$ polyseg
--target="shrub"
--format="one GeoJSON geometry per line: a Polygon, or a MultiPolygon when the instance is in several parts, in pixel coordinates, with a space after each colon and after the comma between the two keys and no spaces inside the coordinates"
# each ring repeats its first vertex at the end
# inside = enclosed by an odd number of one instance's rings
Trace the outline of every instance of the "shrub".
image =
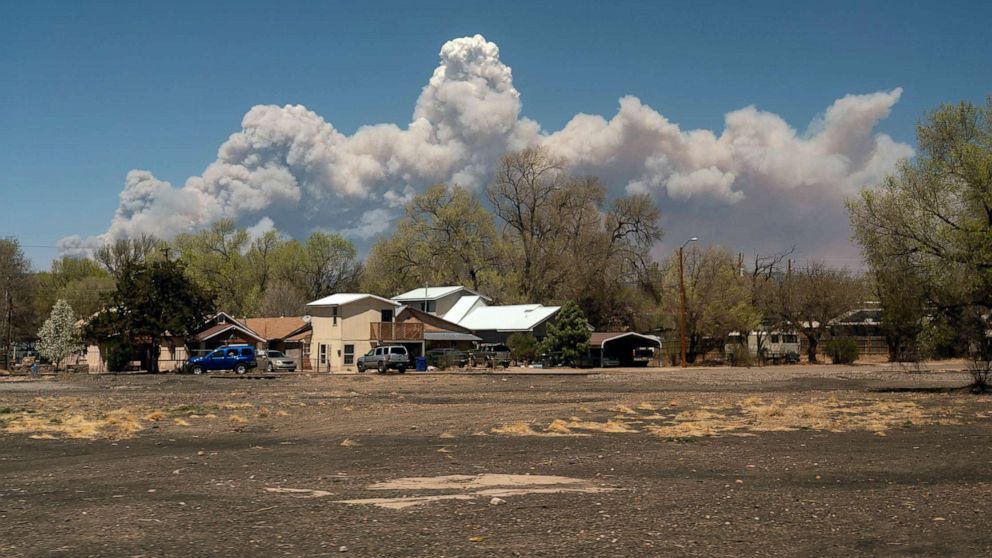
{"type": "Polygon", "coordinates": [[[108,371],[115,372],[125,371],[131,360],[133,355],[133,348],[129,343],[115,339],[106,343],[105,348],[105,355],[108,371]]]}
{"type": "Polygon", "coordinates": [[[535,361],[539,353],[539,343],[532,333],[528,332],[515,332],[507,338],[506,344],[509,348],[515,361],[523,363],[535,361]]]}
{"type": "Polygon", "coordinates": [[[987,360],[983,360],[976,358],[971,361],[968,367],[973,379],[971,386],[972,390],[977,393],[983,393],[989,391],[992,386],[992,361],[987,360]]]}
{"type": "Polygon", "coordinates": [[[833,364],[852,364],[857,360],[859,356],[857,343],[853,339],[847,338],[838,338],[830,341],[827,345],[827,351],[831,359],[833,364]]]}
{"type": "Polygon", "coordinates": [[[741,366],[750,367],[753,363],[753,357],[748,346],[742,343],[734,343],[730,350],[727,353],[727,357],[731,365],[736,366],[741,366]]]}

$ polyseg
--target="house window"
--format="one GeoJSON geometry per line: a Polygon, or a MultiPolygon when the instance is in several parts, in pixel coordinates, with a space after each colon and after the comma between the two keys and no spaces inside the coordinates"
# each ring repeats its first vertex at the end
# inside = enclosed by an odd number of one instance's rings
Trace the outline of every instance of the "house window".
{"type": "Polygon", "coordinates": [[[436,301],[431,300],[429,301],[422,301],[420,307],[422,311],[430,313],[436,313],[436,301]]]}
{"type": "Polygon", "coordinates": [[[338,308],[334,307],[332,311],[332,325],[336,326],[337,325],[338,317],[338,308]]]}
{"type": "Polygon", "coordinates": [[[354,345],[344,344],[344,365],[350,365],[354,364],[354,345]]]}
{"type": "Polygon", "coordinates": [[[392,308],[387,310],[381,310],[381,322],[393,322],[393,312],[392,308]]]}
{"type": "Polygon", "coordinates": [[[772,334],[771,337],[771,342],[774,343],[779,343],[779,334],[772,334]]]}
{"type": "Polygon", "coordinates": [[[301,345],[302,354],[305,358],[310,356],[310,346],[307,342],[302,342],[301,345]]]}
{"type": "Polygon", "coordinates": [[[318,361],[320,365],[327,365],[327,345],[323,343],[319,345],[319,354],[318,361]]]}

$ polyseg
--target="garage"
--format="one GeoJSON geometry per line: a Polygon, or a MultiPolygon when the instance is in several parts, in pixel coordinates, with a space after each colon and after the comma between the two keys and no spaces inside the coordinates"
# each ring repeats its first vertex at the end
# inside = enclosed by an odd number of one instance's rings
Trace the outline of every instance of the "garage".
{"type": "Polygon", "coordinates": [[[657,365],[661,354],[661,341],[658,337],[631,332],[593,332],[589,341],[589,353],[594,366],[608,366],[631,367],[657,365]]]}

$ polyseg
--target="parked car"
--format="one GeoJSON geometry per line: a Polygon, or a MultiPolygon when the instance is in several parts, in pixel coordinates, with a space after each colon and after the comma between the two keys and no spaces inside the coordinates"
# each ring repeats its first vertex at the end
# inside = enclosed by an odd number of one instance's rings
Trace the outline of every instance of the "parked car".
{"type": "Polygon", "coordinates": [[[406,347],[399,345],[386,345],[388,346],[377,347],[357,359],[356,366],[358,372],[362,373],[369,369],[375,369],[380,373],[384,373],[390,369],[396,370],[403,374],[410,365],[409,355],[406,347]]]}
{"type": "Polygon", "coordinates": [[[286,356],[283,352],[275,350],[264,350],[260,356],[260,367],[264,367],[268,372],[279,371],[295,371],[297,366],[294,360],[286,356]]]}
{"type": "Polygon", "coordinates": [[[443,367],[465,367],[468,363],[468,354],[461,350],[450,348],[440,348],[438,349],[433,349],[427,352],[428,363],[434,366],[443,367]]]}
{"type": "Polygon", "coordinates": [[[255,348],[247,345],[229,345],[220,347],[205,355],[191,357],[184,367],[185,370],[194,374],[202,374],[206,372],[230,370],[238,374],[243,374],[257,367],[255,348]]]}
{"type": "Polygon", "coordinates": [[[639,347],[632,350],[632,361],[634,366],[647,366],[654,357],[654,349],[650,347],[639,347]]]}

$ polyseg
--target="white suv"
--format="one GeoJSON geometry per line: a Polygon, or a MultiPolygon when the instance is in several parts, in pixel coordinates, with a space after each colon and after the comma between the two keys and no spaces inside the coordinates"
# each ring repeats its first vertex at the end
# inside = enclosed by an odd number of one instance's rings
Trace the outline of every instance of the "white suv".
{"type": "Polygon", "coordinates": [[[362,373],[369,369],[375,369],[380,373],[384,373],[390,369],[396,370],[400,373],[404,373],[409,366],[410,362],[409,355],[406,347],[398,345],[389,345],[374,348],[366,354],[358,358],[356,365],[358,372],[362,373]]]}

